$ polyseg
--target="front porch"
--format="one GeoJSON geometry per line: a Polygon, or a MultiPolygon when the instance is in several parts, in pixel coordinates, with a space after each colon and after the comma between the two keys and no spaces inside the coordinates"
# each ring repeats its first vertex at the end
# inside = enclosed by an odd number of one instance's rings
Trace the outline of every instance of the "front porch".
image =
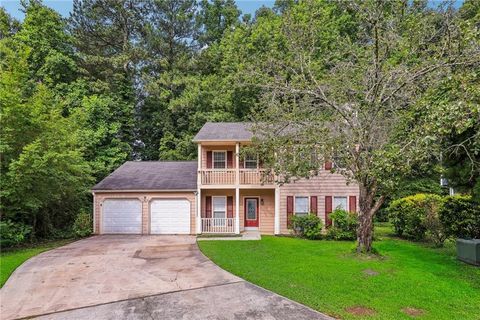
{"type": "Polygon", "coordinates": [[[197,236],[197,240],[202,241],[216,240],[229,241],[233,240],[242,241],[261,240],[261,235],[259,231],[251,230],[247,230],[239,234],[215,234],[205,233],[197,236]]]}
{"type": "Polygon", "coordinates": [[[197,234],[239,234],[245,231],[256,231],[262,234],[274,234],[278,233],[278,227],[275,226],[279,224],[278,209],[279,205],[276,200],[276,189],[242,189],[200,189],[198,196],[199,202],[197,216],[199,222],[197,225],[197,234]]]}

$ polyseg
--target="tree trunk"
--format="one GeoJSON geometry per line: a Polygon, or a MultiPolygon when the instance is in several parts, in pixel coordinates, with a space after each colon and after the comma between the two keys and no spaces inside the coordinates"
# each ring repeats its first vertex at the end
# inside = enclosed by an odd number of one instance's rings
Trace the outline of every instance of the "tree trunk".
{"type": "Polygon", "coordinates": [[[360,184],[359,206],[360,210],[359,210],[357,234],[357,253],[369,253],[372,251],[373,231],[373,218],[376,213],[384,202],[384,196],[380,196],[376,198],[376,185],[372,184],[366,185],[360,184]]]}
{"type": "Polygon", "coordinates": [[[359,222],[357,232],[357,253],[370,253],[372,248],[373,230],[373,215],[371,211],[363,213],[361,211],[359,217],[359,222]]]}

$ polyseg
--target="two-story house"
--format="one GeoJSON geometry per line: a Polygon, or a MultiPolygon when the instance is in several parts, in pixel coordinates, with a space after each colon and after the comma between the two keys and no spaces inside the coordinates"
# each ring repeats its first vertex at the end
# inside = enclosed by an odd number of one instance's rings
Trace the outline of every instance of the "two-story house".
{"type": "Polygon", "coordinates": [[[94,233],[99,234],[163,234],[240,233],[246,230],[257,230],[263,234],[289,234],[289,217],[296,215],[317,214],[327,226],[330,222],[328,216],[336,207],[355,212],[357,208],[359,188],[354,184],[348,184],[343,176],[331,172],[331,164],[327,163],[317,176],[281,185],[275,184],[275,178],[264,171],[258,155],[241,155],[242,148],[251,143],[252,135],[248,128],[249,123],[206,123],[194,138],[194,142],[198,145],[198,161],[153,161],[149,162],[135,161],[127,162],[91,189],[94,196],[94,233]]]}

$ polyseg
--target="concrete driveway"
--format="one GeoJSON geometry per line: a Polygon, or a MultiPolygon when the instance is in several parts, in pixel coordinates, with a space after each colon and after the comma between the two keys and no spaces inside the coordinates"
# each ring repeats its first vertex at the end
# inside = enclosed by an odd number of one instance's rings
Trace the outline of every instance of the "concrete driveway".
{"type": "Polygon", "coordinates": [[[248,283],[216,266],[198,250],[194,236],[117,236],[113,235],[92,237],[41,254],[29,260],[17,269],[0,291],[2,320],[36,316],[45,319],[142,319],[146,318],[165,319],[324,319],[328,317],[296,303],[248,283]]]}

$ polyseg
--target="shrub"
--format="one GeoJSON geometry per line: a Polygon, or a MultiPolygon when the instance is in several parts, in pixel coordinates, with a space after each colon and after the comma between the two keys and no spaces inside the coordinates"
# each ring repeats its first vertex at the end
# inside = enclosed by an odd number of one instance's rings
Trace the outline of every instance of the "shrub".
{"type": "Polygon", "coordinates": [[[32,229],[31,227],[20,223],[15,223],[9,220],[0,221],[0,247],[10,247],[21,243],[25,241],[27,236],[29,235],[32,229]]]}
{"type": "Polygon", "coordinates": [[[304,216],[292,216],[292,222],[294,233],[296,236],[305,238],[313,240],[321,238],[321,233],[323,225],[322,221],[317,215],[313,214],[309,214],[304,216]]]}
{"type": "Polygon", "coordinates": [[[414,240],[422,240],[427,237],[437,244],[442,244],[446,237],[442,225],[439,220],[438,211],[442,206],[443,200],[441,196],[433,194],[419,194],[410,196],[392,201],[388,209],[390,221],[393,225],[396,234],[414,240]]]}
{"type": "Polygon", "coordinates": [[[328,228],[327,235],[327,239],[340,240],[352,240],[356,239],[357,234],[356,232],[358,224],[357,215],[344,210],[337,209],[331,213],[329,217],[332,221],[332,226],[328,228]]]}
{"type": "Polygon", "coordinates": [[[427,209],[427,213],[424,221],[424,225],[426,229],[426,234],[427,238],[437,246],[442,246],[448,236],[439,218],[439,211],[442,206],[441,204],[439,207],[432,207],[429,209],[427,209]]]}
{"type": "Polygon", "coordinates": [[[90,214],[84,211],[83,211],[78,214],[76,218],[73,226],[73,230],[76,236],[83,237],[89,236],[92,232],[92,218],[90,214]]]}
{"type": "Polygon", "coordinates": [[[397,189],[394,193],[390,194],[386,199],[384,205],[380,209],[375,215],[375,222],[385,222],[389,221],[388,216],[388,208],[392,201],[409,196],[421,193],[442,195],[446,191],[439,185],[437,177],[438,173],[434,173],[432,176],[426,177],[422,177],[412,176],[401,180],[397,189]]]}
{"type": "Polygon", "coordinates": [[[480,205],[474,202],[470,196],[448,196],[445,200],[444,204],[439,213],[440,219],[448,236],[452,236],[460,238],[476,238],[480,239],[480,205]]]}

